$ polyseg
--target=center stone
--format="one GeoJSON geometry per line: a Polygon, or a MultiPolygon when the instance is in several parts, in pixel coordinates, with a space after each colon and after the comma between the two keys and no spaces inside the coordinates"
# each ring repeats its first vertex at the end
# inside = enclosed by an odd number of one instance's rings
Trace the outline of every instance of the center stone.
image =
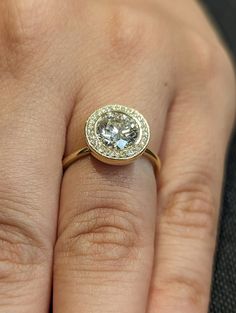
{"type": "Polygon", "coordinates": [[[124,113],[120,112],[108,112],[101,117],[97,123],[96,131],[98,136],[106,146],[122,150],[136,143],[139,136],[139,126],[136,121],[136,120],[124,113]]]}

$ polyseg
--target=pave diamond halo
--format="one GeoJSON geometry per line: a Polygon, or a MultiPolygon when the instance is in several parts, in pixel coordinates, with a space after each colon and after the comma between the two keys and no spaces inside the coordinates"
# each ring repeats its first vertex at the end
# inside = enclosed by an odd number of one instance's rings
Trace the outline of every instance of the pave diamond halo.
{"type": "Polygon", "coordinates": [[[150,139],[150,131],[149,126],[145,118],[137,110],[118,104],[109,104],[99,109],[92,113],[85,124],[84,132],[87,145],[83,147],[78,147],[78,149],[63,158],[62,163],[64,172],[73,164],[80,159],[90,155],[105,163],[113,165],[125,165],[130,163],[142,155],[151,161],[153,166],[155,175],[161,170],[161,163],[160,159],[148,146],[150,139]]]}
{"type": "Polygon", "coordinates": [[[145,118],[137,110],[118,104],[109,104],[95,111],[88,119],[85,126],[85,135],[88,146],[93,156],[101,161],[105,163],[112,164],[122,165],[130,163],[135,159],[142,155],[147,147],[150,139],[150,131],[149,126],[145,118]]]}

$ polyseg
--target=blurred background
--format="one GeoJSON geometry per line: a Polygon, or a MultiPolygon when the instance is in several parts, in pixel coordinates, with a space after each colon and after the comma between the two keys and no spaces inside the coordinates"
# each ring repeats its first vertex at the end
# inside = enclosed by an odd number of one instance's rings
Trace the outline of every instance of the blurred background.
{"type": "MultiPolygon", "coordinates": [[[[222,208],[219,229],[219,239],[216,254],[214,274],[213,280],[210,313],[236,313],[236,128],[235,130],[230,143],[226,165],[226,169],[225,180],[222,203],[222,208]]],[[[236,58],[236,0],[201,0],[209,14],[211,15],[222,37],[232,54],[235,62],[236,58]]]]}

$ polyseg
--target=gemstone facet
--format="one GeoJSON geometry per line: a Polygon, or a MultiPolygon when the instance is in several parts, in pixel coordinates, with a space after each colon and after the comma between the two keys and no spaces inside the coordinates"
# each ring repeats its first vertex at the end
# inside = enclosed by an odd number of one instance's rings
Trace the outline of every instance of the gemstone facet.
{"type": "Polygon", "coordinates": [[[137,111],[122,105],[112,104],[99,109],[92,114],[87,121],[85,129],[85,134],[88,145],[95,157],[98,157],[105,162],[110,163],[117,161],[126,161],[131,160],[142,154],[145,150],[148,144],[150,137],[150,132],[148,124],[144,117],[137,111]]]}
{"type": "Polygon", "coordinates": [[[131,117],[121,112],[115,112],[111,113],[105,113],[98,121],[96,127],[96,132],[98,136],[104,144],[104,145],[112,147],[112,148],[122,150],[134,144],[138,138],[139,134],[139,126],[137,122],[131,117]]]}

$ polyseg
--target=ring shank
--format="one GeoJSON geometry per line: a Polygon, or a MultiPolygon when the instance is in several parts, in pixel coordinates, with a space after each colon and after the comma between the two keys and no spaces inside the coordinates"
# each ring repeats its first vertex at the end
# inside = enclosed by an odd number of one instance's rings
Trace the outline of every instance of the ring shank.
{"type": "MultiPolygon", "coordinates": [[[[84,147],[84,148],[78,150],[64,158],[62,163],[63,165],[63,171],[66,171],[67,168],[81,158],[89,155],[90,153],[91,155],[91,151],[88,147],[84,147]]],[[[161,167],[161,162],[159,157],[149,149],[148,148],[144,151],[143,155],[149,159],[152,163],[155,169],[155,172],[156,174],[160,171],[161,167]]]]}
{"type": "Polygon", "coordinates": [[[159,157],[155,153],[150,150],[151,149],[146,148],[146,149],[143,155],[149,159],[152,163],[155,169],[155,172],[156,174],[160,172],[161,168],[161,162],[159,157]]]}

